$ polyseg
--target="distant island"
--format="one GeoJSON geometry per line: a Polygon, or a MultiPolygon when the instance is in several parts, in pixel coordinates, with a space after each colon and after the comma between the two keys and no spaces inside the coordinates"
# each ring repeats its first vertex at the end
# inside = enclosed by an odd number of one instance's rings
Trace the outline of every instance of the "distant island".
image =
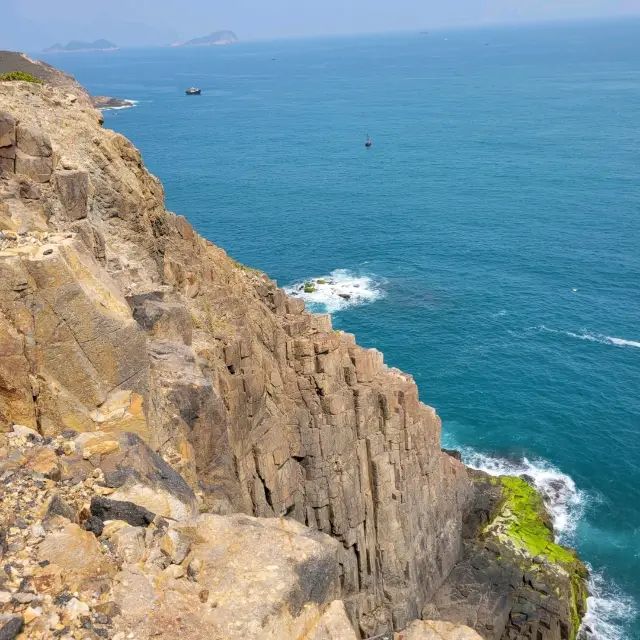
{"type": "Polygon", "coordinates": [[[77,52],[100,51],[113,51],[118,49],[117,45],[105,39],[100,39],[93,42],[74,41],[70,41],[66,46],[59,43],[53,45],[44,50],[45,53],[64,53],[77,52]]]}
{"type": "Polygon", "coordinates": [[[218,46],[234,44],[238,42],[238,38],[234,32],[226,30],[217,31],[203,37],[195,38],[185,42],[175,42],[170,46],[218,46]]]}

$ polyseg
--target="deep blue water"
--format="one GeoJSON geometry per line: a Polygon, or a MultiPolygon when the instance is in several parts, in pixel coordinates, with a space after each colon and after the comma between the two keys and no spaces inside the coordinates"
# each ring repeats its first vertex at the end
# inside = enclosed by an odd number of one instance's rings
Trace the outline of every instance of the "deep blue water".
{"type": "Polygon", "coordinates": [[[589,620],[602,639],[640,639],[640,564],[640,21],[247,44],[226,48],[143,50],[46,58],[74,74],[92,92],[139,100],[135,108],[105,113],[106,125],[126,134],[142,150],[147,165],[165,184],[168,207],[187,216],[200,232],[241,261],[264,270],[285,286],[315,278],[331,281],[306,298],[313,309],[334,310],[334,326],[357,333],[360,343],[383,350],[387,362],[414,374],[424,401],[436,407],[444,420],[444,443],[462,448],[468,460],[487,469],[527,471],[548,494],[562,540],[576,545],[597,576],[589,620]],[[204,95],[188,99],[182,91],[193,84],[201,87],[204,95]],[[367,133],[374,139],[370,151],[363,146],[367,133]]]}

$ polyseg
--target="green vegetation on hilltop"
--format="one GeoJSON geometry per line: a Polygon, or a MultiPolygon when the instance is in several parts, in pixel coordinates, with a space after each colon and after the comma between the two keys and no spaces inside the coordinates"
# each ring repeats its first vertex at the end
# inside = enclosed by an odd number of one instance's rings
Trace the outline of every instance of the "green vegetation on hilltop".
{"type": "Polygon", "coordinates": [[[34,83],[39,84],[44,84],[42,80],[28,73],[20,71],[7,72],[9,73],[0,74],[0,81],[22,81],[34,83]]]}

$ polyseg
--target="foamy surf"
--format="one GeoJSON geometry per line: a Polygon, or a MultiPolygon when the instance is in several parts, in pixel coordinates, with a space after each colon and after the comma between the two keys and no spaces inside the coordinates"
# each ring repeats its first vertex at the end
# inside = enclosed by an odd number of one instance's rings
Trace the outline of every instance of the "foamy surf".
{"type": "Polygon", "coordinates": [[[587,601],[587,613],[583,621],[580,638],[587,640],[625,640],[624,624],[635,617],[636,613],[634,601],[609,581],[605,580],[601,574],[592,571],[589,566],[591,573],[589,583],[589,590],[591,594],[587,601]]]}
{"type": "Polygon", "coordinates": [[[525,334],[532,331],[559,334],[576,339],[621,347],[640,348],[640,342],[609,336],[602,334],[589,332],[585,329],[580,333],[555,329],[542,325],[525,329],[525,334]]]}
{"type": "Polygon", "coordinates": [[[461,453],[465,463],[469,467],[480,470],[495,476],[503,475],[525,477],[529,478],[532,483],[542,496],[552,518],[557,541],[569,544],[578,522],[583,514],[586,501],[586,495],[579,490],[571,477],[542,460],[530,460],[524,457],[519,460],[509,460],[484,454],[468,449],[462,448],[461,453]]]}
{"type": "MultiPolygon", "coordinates": [[[[573,538],[579,521],[583,515],[588,497],[586,493],[578,489],[572,478],[544,460],[531,460],[525,457],[514,460],[483,454],[468,448],[459,448],[466,466],[497,476],[504,475],[524,477],[528,478],[540,493],[552,518],[557,543],[570,545],[575,544],[573,538]]],[[[625,624],[636,615],[634,601],[609,581],[590,569],[588,608],[578,637],[582,640],[625,640],[624,632],[625,624]]]]}
{"type": "Polygon", "coordinates": [[[295,283],[285,288],[285,292],[289,295],[303,299],[310,310],[316,312],[333,313],[351,307],[374,302],[384,296],[380,283],[369,276],[362,276],[345,269],[338,269],[333,271],[328,275],[309,279],[295,283]]]}
{"type": "Polygon", "coordinates": [[[124,100],[128,104],[124,105],[115,107],[103,107],[98,110],[102,112],[109,111],[117,111],[134,107],[138,105],[140,101],[132,100],[124,100]]]}

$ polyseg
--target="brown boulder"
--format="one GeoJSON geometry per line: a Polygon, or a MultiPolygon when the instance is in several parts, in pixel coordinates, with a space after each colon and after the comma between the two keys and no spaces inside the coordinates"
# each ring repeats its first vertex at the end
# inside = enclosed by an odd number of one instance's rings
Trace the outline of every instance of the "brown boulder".
{"type": "Polygon", "coordinates": [[[416,620],[404,631],[395,635],[396,640],[483,640],[481,636],[469,627],[445,621],[436,621],[416,620]]]}
{"type": "Polygon", "coordinates": [[[0,147],[9,147],[15,145],[16,136],[15,135],[15,120],[12,115],[4,111],[0,111],[0,147]]]}
{"type": "Polygon", "coordinates": [[[53,169],[52,157],[40,157],[28,155],[19,149],[16,151],[15,166],[15,173],[26,177],[38,183],[44,183],[49,181],[51,177],[53,169]]]}
{"type": "Polygon", "coordinates": [[[64,208],[67,218],[73,221],[85,218],[87,214],[88,203],[90,188],[89,172],[82,170],[62,170],[55,173],[55,181],[61,202],[64,208]]]}
{"type": "Polygon", "coordinates": [[[48,136],[42,131],[36,128],[32,128],[19,124],[16,128],[16,143],[18,150],[29,156],[47,158],[52,156],[52,151],[51,142],[48,136]]]}
{"type": "Polygon", "coordinates": [[[39,546],[38,553],[39,562],[47,562],[60,568],[65,583],[69,585],[71,591],[79,590],[80,586],[101,578],[111,577],[115,572],[115,567],[103,554],[98,542],[93,534],[80,528],[78,525],[72,523],[66,525],[63,529],[50,532],[39,546]]]}

